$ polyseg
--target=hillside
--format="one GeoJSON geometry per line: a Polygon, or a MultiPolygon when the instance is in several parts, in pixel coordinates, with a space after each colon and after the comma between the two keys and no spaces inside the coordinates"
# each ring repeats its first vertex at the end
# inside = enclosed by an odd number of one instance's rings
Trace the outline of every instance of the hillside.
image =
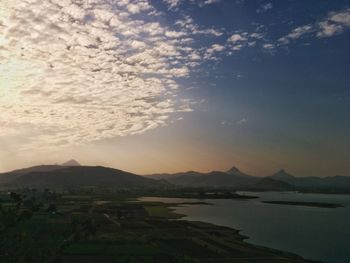
{"type": "Polygon", "coordinates": [[[118,188],[139,187],[154,187],[166,184],[162,181],[158,181],[140,176],[120,170],[98,166],[71,166],[67,167],[61,166],[47,166],[41,167],[33,167],[0,175],[0,183],[2,186],[15,187],[49,187],[53,188],[72,187],[79,187],[90,186],[118,188]]]}
{"type": "Polygon", "coordinates": [[[263,178],[254,185],[253,184],[253,188],[256,188],[256,190],[273,191],[289,191],[294,189],[295,187],[288,183],[283,181],[271,178],[263,178]]]}
{"type": "Polygon", "coordinates": [[[350,177],[337,175],[338,176],[320,177],[311,176],[305,177],[298,177],[290,174],[283,170],[282,170],[269,177],[268,178],[274,179],[285,182],[297,188],[302,189],[307,189],[311,188],[320,189],[350,189],[350,177]]]}
{"type": "Polygon", "coordinates": [[[257,182],[259,178],[244,174],[236,168],[234,170],[230,169],[228,172],[214,171],[207,173],[192,172],[179,173],[171,175],[166,175],[168,176],[163,178],[172,184],[179,185],[177,186],[196,187],[243,187],[251,185],[257,182]]]}

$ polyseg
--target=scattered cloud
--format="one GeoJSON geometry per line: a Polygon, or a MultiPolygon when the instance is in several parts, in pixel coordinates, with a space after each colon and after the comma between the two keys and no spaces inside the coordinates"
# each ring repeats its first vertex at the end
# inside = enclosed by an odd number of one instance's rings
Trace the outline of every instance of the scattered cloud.
{"type": "Polygon", "coordinates": [[[264,35],[263,33],[259,33],[255,32],[249,35],[251,36],[249,37],[257,39],[261,39],[265,36],[264,35]]]}
{"type": "Polygon", "coordinates": [[[267,44],[263,44],[263,48],[266,50],[271,51],[275,49],[275,45],[270,43],[265,43],[267,44]]]}
{"type": "Polygon", "coordinates": [[[200,7],[204,7],[204,6],[213,4],[218,3],[222,0],[163,0],[168,6],[168,8],[173,10],[177,10],[177,9],[183,2],[187,2],[191,4],[196,5],[200,7]]]}
{"type": "Polygon", "coordinates": [[[177,7],[181,4],[182,0],[162,0],[167,4],[168,4],[169,9],[173,9],[177,7]]]}
{"type": "Polygon", "coordinates": [[[240,33],[242,34],[235,33],[229,37],[227,41],[229,46],[231,50],[236,51],[240,50],[241,49],[245,46],[246,46],[248,40],[246,36],[247,36],[247,33],[240,33]]]}
{"type": "Polygon", "coordinates": [[[312,25],[308,24],[308,25],[301,26],[294,29],[288,34],[285,36],[280,38],[278,41],[283,44],[288,44],[291,40],[295,40],[301,37],[306,34],[313,32],[314,30],[312,25]]]}
{"type": "MultiPolygon", "coordinates": [[[[260,47],[263,51],[273,53],[278,45],[286,45],[303,37],[310,36],[321,38],[330,37],[341,33],[350,27],[350,9],[330,12],[326,18],[315,22],[297,27],[275,42],[267,38],[262,25],[258,25],[253,32],[234,31],[229,35],[224,29],[210,28],[198,25],[190,16],[181,13],[173,25],[169,26],[160,22],[158,10],[147,0],[124,0],[116,1],[94,0],[21,0],[0,2],[0,84],[0,137],[17,137],[29,147],[36,147],[83,144],[94,141],[139,133],[169,124],[174,113],[191,111],[192,102],[178,97],[179,79],[190,77],[195,68],[207,60],[219,60],[222,55],[230,55],[245,48],[260,47]],[[196,41],[205,38],[199,45],[196,41]]],[[[210,5],[219,2],[218,0],[163,0],[170,9],[176,9],[185,1],[200,6],[210,5]]],[[[270,2],[260,7],[264,12],[274,7],[270,2]]],[[[247,122],[245,117],[236,124],[247,122]]]]}
{"type": "Polygon", "coordinates": [[[266,43],[266,40],[264,38],[265,34],[260,32],[256,32],[250,33],[246,32],[242,32],[240,33],[235,33],[230,36],[227,40],[227,44],[229,49],[233,51],[238,51],[245,47],[250,47],[250,48],[254,47],[260,42],[265,43],[263,46],[264,49],[272,49],[272,44],[270,43],[266,43]]]}
{"type": "Polygon", "coordinates": [[[273,4],[270,2],[268,3],[266,3],[261,6],[261,7],[256,10],[257,13],[263,13],[267,11],[272,9],[273,8],[273,4]]]}
{"type": "Polygon", "coordinates": [[[246,41],[246,38],[243,36],[239,34],[233,34],[228,40],[228,42],[235,43],[239,42],[246,41]]]}
{"type": "Polygon", "coordinates": [[[217,56],[214,56],[216,53],[221,52],[225,50],[225,46],[218,44],[214,44],[209,48],[207,49],[204,57],[206,59],[212,59],[216,60],[217,58],[217,56]]]}
{"type": "Polygon", "coordinates": [[[222,0],[203,0],[205,1],[200,1],[200,6],[203,6],[213,4],[218,3],[222,0]]]}
{"type": "Polygon", "coordinates": [[[189,34],[200,35],[206,35],[216,37],[223,35],[223,34],[224,33],[219,30],[212,28],[203,28],[196,24],[193,19],[189,16],[188,15],[183,18],[176,21],[175,25],[179,26],[181,29],[181,30],[185,31],[189,34]]]}
{"type": "Polygon", "coordinates": [[[244,117],[240,119],[239,120],[234,122],[226,120],[222,120],[220,123],[221,125],[226,126],[230,126],[237,125],[241,126],[248,122],[248,119],[244,117]]]}
{"type": "Polygon", "coordinates": [[[236,122],[237,125],[243,125],[248,122],[248,119],[244,117],[244,118],[241,119],[236,122]]]}
{"type": "Polygon", "coordinates": [[[327,18],[316,22],[312,24],[303,25],[298,27],[294,29],[288,34],[280,38],[278,42],[283,45],[289,44],[292,40],[296,40],[306,35],[316,36],[318,38],[332,37],[333,36],[341,33],[350,27],[350,9],[346,9],[340,11],[334,12],[330,12],[327,17],[327,18]]]}
{"type": "MultiPolygon", "coordinates": [[[[106,1],[102,0],[85,1],[75,0],[25,0],[0,2],[0,29],[3,33],[0,37],[0,80],[1,84],[0,95],[0,134],[3,138],[16,137],[21,139],[25,148],[68,146],[86,143],[114,137],[142,133],[150,129],[166,125],[174,113],[191,111],[191,102],[178,98],[177,92],[179,88],[178,79],[189,77],[193,68],[201,63],[201,55],[192,46],[196,34],[215,36],[222,34],[214,29],[201,28],[188,18],[184,28],[176,29],[161,24],[152,17],[158,12],[147,0],[106,1]]],[[[210,47],[214,53],[221,48],[214,45],[210,47]]]]}

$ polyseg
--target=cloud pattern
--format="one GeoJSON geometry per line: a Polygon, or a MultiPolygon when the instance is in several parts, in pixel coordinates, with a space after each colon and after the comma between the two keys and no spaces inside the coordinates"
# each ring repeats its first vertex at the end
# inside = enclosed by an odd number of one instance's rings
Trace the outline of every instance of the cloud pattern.
{"type": "Polygon", "coordinates": [[[31,147],[37,147],[79,144],[109,138],[139,133],[159,126],[166,125],[171,114],[191,110],[187,102],[177,98],[177,79],[188,77],[198,58],[190,45],[193,39],[184,31],[174,31],[152,19],[160,14],[145,0],[134,1],[126,0],[7,0],[0,4],[0,81],[1,85],[0,94],[0,136],[13,136],[24,134],[30,138],[31,147]]]}
{"type": "Polygon", "coordinates": [[[308,35],[315,36],[318,38],[332,37],[341,33],[350,27],[350,9],[341,10],[330,12],[326,18],[320,21],[316,21],[315,23],[301,26],[295,28],[289,33],[278,40],[280,45],[284,45],[288,44],[292,41],[296,41],[298,39],[308,35]]]}
{"type": "MultiPolygon", "coordinates": [[[[350,13],[349,9],[329,13],[325,19],[297,27],[286,35],[274,40],[267,37],[267,32],[261,24],[252,32],[225,32],[226,29],[204,28],[196,24],[190,16],[182,15],[171,27],[160,23],[162,14],[147,0],[4,0],[0,4],[0,137],[24,137],[25,149],[77,145],[110,138],[141,133],[154,128],[166,125],[181,117],[172,117],[175,113],[191,111],[189,99],[179,99],[179,79],[190,77],[193,70],[205,61],[218,61],[223,56],[228,56],[247,48],[259,47],[265,52],[275,52],[278,47],[286,45],[307,35],[319,38],[333,36],[346,30],[350,25],[350,13]],[[197,38],[210,38],[206,46],[198,46],[197,38]]],[[[170,10],[176,12],[176,8],[182,4],[182,0],[163,0],[170,10]]],[[[201,7],[219,2],[215,0],[191,0],[190,2],[201,7]]],[[[265,7],[265,11],[271,9],[273,5],[265,7]]]]}

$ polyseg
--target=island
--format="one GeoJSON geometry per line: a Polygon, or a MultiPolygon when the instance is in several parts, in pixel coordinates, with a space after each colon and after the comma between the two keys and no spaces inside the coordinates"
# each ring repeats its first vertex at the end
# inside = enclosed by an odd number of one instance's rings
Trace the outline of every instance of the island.
{"type": "Polygon", "coordinates": [[[340,204],[329,203],[315,202],[294,201],[293,201],[262,201],[262,203],[275,204],[281,205],[285,205],[304,206],[313,207],[326,208],[335,208],[344,207],[344,205],[340,204]]]}

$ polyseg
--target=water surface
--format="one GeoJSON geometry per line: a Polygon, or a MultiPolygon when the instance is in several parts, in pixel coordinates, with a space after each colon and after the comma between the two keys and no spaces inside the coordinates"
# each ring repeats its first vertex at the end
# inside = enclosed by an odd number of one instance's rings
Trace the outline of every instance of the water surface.
{"type": "MultiPolygon", "coordinates": [[[[242,230],[242,234],[249,237],[248,242],[255,244],[295,253],[309,259],[319,260],[332,263],[350,263],[350,195],[305,194],[293,192],[265,192],[261,193],[248,193],[246,194],[259,196],[259,199],[247,200],[229,200],[207,199],[206,201],[214,205],[187,205],[180,207],[176,207],[176,212],[186,215],[184,219],[202,221],[224,226],[230,227],[242,230]],[[342,208],[326,208],[271,204],[261,203],[261,201],[289,201],[322,202],[341,204],[346,206],[342,208]]],[[[147,201],[159,201],[171,203],[176,202],[181,202],[200,201],[195,199],[145,197],[140,200],[147,201]]]]}

